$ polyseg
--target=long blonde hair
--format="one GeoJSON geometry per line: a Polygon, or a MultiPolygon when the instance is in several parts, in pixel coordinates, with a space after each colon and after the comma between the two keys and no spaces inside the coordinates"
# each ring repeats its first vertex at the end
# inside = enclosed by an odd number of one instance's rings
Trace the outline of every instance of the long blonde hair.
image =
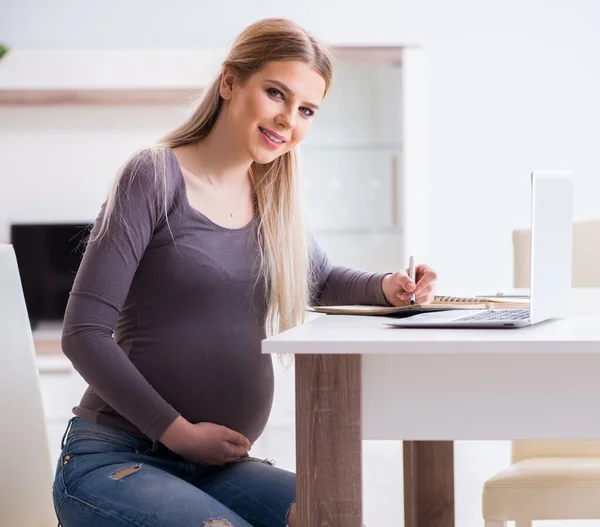
{"type": "MultiPolygon", "coordinates": [[[[305,310],[314,288],[309,245],[302,209],[297,152],[293,149],[267,164],[252,163],[250,170],[254,193],[253,197],[258,217],[257,240],[260,252],[260,275],[265,283],[267,309],[264,322],[267,336],[297,325],[305,320],[305,310]]],[[[209,134],[217,119],[222,103],[219,89],[224,68],[229,68],[242,83],[264,67],[267,62],[288,60],[303,61],[325,79],[327,93],[332,81],[332,51],[292,21],[280,17],[260,20],[246,28],[237,38],[222,66],[221,71],[203,95],[193,114],[181,125],[166,135],[156,147],[148,150],[152,155],[155,166],[165,166],[165,148],[173,148],[200,141],[209,134]]],[[[101,223],[93,232],[94,239],[101,238],[106,232],[113,212],[118,184],[118,178],[107,201],[101,223]]],[[[162,175],[155,170],[155,183],[161,185],[163,212],[167,216],[166,183],[166,172],[163,168],[162,175]]]]}

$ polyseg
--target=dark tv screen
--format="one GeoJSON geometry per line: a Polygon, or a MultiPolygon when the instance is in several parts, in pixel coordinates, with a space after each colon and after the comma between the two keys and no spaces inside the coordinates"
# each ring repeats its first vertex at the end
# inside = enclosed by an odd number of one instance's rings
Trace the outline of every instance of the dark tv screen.
{"type": "Polygon", "coordinates": [[[30,321],[34,325],[42,321],[54,321],[63,319],[68,298],[83,255],[85,244],[91,225],[84,223],[77,224],[11,224],[11,242],[15,252],[30,321]]]}

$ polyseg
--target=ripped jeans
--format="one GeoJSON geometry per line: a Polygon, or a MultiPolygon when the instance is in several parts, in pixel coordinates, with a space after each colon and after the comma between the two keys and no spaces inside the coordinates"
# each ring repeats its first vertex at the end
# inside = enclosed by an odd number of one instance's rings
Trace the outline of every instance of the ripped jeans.
{"type": "Polygon", "coordinates": [[[247,457],[238,462],[221,467],[197,465],[187,461],[159,443],[99,425],[90,423],[76,416],[70,421],[63,440],[62,452],[58,462],[53,489],[54,506],[60,525],[66,527],[285,527],[290,508],[295,499],[295,474],[274,467],[270,462],[247,457]]]}

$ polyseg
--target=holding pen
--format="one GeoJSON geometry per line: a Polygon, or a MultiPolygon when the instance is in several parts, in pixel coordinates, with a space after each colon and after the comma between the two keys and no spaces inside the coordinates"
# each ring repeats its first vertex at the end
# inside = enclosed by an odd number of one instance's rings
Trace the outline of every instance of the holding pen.
{"type": "Polygon", "coordinates": [[[387,303],[392,306],[399,306],[428,304],[434,301],[436,292],[436,287],[437,275],[432,268],[425,264],[416,264],[416,260],[413,255],[409,257],[408,267],[385,275],[381,283],[382,290],[387,303]]]}
{"type": "MultiPolygon", "coordinates": [[[[415,267],[414,262],[414,256],[410,256],[409,259],[409,276],[413,283],[416,283],[415,267]]],[[[416,300],[415,293],[413,292],[411,293],[410,294],[410,305],[414,305],[416,300]]]]}

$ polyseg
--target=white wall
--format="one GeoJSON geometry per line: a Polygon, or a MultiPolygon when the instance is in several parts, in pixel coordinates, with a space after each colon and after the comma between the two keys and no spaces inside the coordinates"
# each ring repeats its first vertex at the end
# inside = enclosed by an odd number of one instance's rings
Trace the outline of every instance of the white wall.
{"type": "Polygon", "coordinates": [[[600,61],[596,60],[600,47],[600,3],[593,0],[507,0],[502,2],[423,0],[419,1],[373,0],[367,6],[339,1],[306,0],[302,3],[261,1],[236,3],[223,12],[221,4],[188,0],[149,3],[141,0],[90,2],[58,0],[49,5],[41,0],[4,0],[0,22],[0,37],[15,47],[154,47],[227,46],[245,25],[264,16],[289,16],[331,43],[419,43],[425,47],[427,56],[428,166],[431,192],[428,249],[422,257],[433,263],[441,275],[441,286],[508,286],[511,281],[510,230],[528,225],[528,174],[533,167],[572,168],[577,172],[575,209],[577,218],[600,216],[598,205],[600,161],[595,148],[600,139],[600,61]]]}
{"type": "Polygon", "coordinates": [[[79,108],[51,107],[33,108],[0,108],[0,148],[2,173],[0,177],[0,240],[9,241],[8,224],[22,222],[82,222],[82,226],[94,220],[120,165],[136,150],[155,141],[182,120],[182,114],[175,108],[122,107],[117,109],[100,107],[79,108]],[[82,121],[84,115],[88,122],[82,121]]]}

